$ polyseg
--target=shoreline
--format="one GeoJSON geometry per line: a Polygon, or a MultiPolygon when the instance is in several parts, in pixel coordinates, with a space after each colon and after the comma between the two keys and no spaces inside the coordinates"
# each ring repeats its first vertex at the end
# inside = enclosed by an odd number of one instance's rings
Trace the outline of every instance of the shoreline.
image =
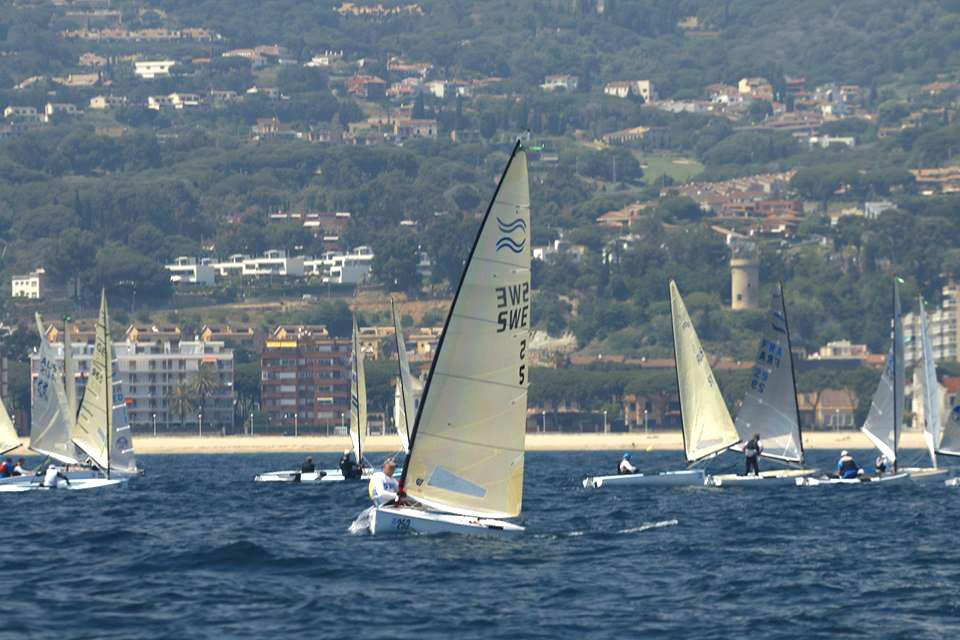
{"type": "MultiPolygon", "coordinates": [[[[351,447],[349,436],[207,436],[202,438],[193,436],[157,436],[137,435],[134,444],[137,454],[242,454],[265,453],[327,453],[340,452],[351,447]]],[[[531,452],[594,451],[683,451],[683,440],[680,430],[649,433],[579,434],[526,434],[526,450],[531,452]]],[[[809,432],[804,434],[804,448],[810,450],[873,449],[872,443],[859,431],[842,431],[838,432],[809,432]]],[[[394,453],[400,450],[398,439],[394,435],[382,436],[369,436],[366,441],[366,449],[371,452],[394,453]]],[[[922,433],[908,432],[901,435],[900,449],[926,449],[922,433]]],[[[35,454],[27,449],[29,438],[21,438],[22,446],[5,455],[12,457],[35,454]]]]}

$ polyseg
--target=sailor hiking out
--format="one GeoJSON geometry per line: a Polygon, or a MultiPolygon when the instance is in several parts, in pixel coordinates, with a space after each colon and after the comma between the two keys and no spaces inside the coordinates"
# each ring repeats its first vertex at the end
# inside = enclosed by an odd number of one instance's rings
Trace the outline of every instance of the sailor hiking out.
{"type": "Polygon", "coordinates": [[[42,486],[47,488],[54,489],[58,488],[63,480],[67,486],[70,486],[70,481],[57,465],[51,464],[48,467],[44,475],[42,486]]]}
{"type": "Polygon", "coordinates": [[[759,434],[755,433],[751,439],[746,443],[743,450],[745,458],[745,475],[750,475],[752,470],[755,476],[759,476],[759,466],[758,461],[763,449],[759,434]]]}
{"type": "Polygon", "coordinates": [[[396,464],[392,458],[388,458],[383,464],[382,470],[374,473],[371,477],[369,485],[369,495],[375,506],[379,507],[394,503],[398,498],[400,489],[398,481],[393,476],[396,469],[396,464]]]}

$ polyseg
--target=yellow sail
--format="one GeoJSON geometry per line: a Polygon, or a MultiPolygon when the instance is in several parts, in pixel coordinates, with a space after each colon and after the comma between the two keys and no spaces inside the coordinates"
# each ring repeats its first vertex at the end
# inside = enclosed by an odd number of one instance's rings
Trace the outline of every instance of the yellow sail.
{"type": "Polygon", "coordinates": [[[89,376],[77,419],[73,442],[102,469],[132,473],[136,471],[131,429],[114,361],[114,348],[109,333],[109,321],[105,293],[102,293],[100,313],[97,321],[94,351],[90,366],[89,376]]]}
{"type": "Polygon", "coordinates": [[[530,212],[526,153],[517,143],[485,216],[453,302],[423,395],[404,472],[403,485],[406,493],[427,506],[446,512],[489,517],[512,517],[520,514],[523,488],[524,448],[528,378],[526,352],[530,326],[530,212]]]}
{"type": "Polygon", "coordinates": [[[711,368],[675,283],[671,281],[669,285],[674,338],[676,364],[686,459],[691,462],[702,459],[736,444],[740,439],[712,372],[711,368]]]}

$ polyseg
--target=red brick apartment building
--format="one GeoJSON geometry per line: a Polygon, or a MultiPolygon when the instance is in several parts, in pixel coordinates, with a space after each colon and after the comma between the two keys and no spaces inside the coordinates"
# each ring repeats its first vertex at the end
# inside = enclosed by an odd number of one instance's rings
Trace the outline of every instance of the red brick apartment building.
{"type": "Polygon", "coordinates": [[[323,331],[315,331],[310,327],[303,327],[303,331],[285,331],[274,335],[265,342],[261,357],[261,407],[272,425],[308,427],[338,425],[348,422],[351,379],[351,340],[347,338],[332,338],[323,331]]]}

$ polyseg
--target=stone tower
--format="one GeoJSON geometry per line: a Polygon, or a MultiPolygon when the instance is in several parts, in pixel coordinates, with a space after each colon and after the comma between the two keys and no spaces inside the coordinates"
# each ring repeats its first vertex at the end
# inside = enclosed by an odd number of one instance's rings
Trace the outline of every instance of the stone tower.
{"type": "Polygon", "coordinates": [[[760,285],[760,256],[759,251],[755,243],[742,241],[731,245],[732,252],[730,261],[731,277],[731,310],[757,309],[760,285]]]}

